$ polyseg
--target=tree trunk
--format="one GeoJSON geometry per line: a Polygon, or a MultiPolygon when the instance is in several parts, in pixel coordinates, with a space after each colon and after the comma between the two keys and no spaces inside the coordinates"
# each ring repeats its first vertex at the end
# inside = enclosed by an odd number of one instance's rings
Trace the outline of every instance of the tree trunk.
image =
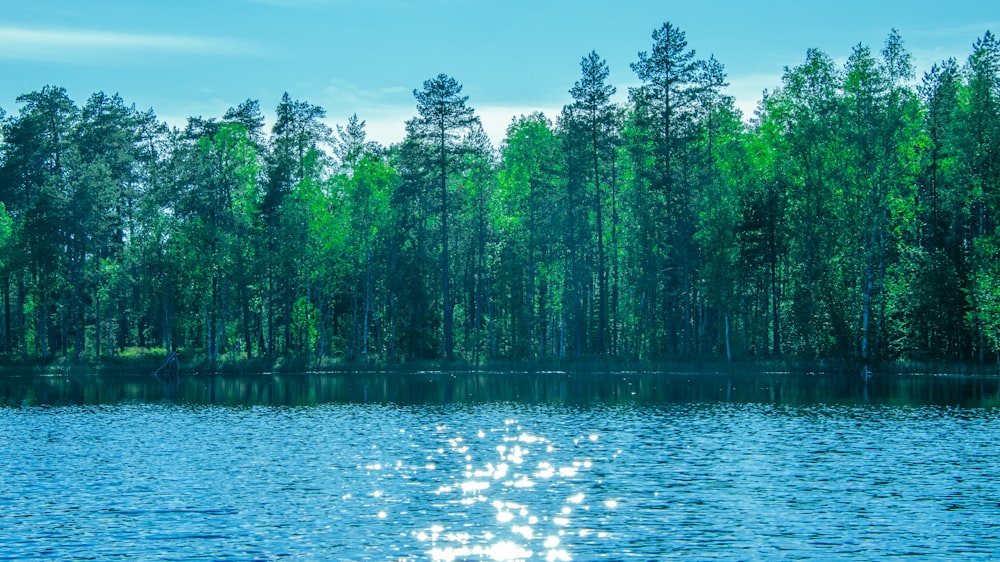
{"type": "Polygon", "coordinates": [[[364,303],[364,315],[362,327],[363,331],[362,346],[362,357],[366,363],[369,359],[369,330],[370,316],[373,311],[373,293],[372,288],[373,278],[371,258],[371,251],[366,249],[366,265],[365,280],[364,303]]]}
{"type": "Polygon", "coordinates": [[[453,308],[451,298],[451,291],[449,241],[447,183],[447,161],[445,128],[443,121],[440,128],[440,170],[441,178],[440,183],[442,207],[441,229],[442,245],[441,261],[443,301],[443,324],[444,334],[443,345],[444,356],[449,362],[454,360],[453,308]]]}
{"type": "Polygon", "coordinates": [[[163,300],[164,330],[164,345],[165,349],[168,353],[173,350],[171,333],[172,335],[169,300],[169,297],[165,296],[163,300]]]}
{"type": "Polygon", "coordinates": [[[730,338],[730,328],[729,315],[727,311],[724,315],[725,333],[725,343],[727,363],[732,363],[732,354],[730,338]]]}
{"type": "Polygon", "coordinates": [[[607,351],[606,337],[608,321],[608,280],[606,268],[606,260],[604,244],[603,208],[600,181],[598,135],[596,117],[595,115],[592,130],[593,166],[594,180],[598,262],[598,286],[599,298],[597,351],[598,355],[604,355],[607,351]]]}
{"type": "Polygon", "coordinates": [[[2,351],[8,353],[12,351],[13,343],[11,329],[12,331],[11,316],[10,276],[9,273],[5,273],[2,280],[3,320],[3,336],[1,341],[3,342],[2,351]]]}

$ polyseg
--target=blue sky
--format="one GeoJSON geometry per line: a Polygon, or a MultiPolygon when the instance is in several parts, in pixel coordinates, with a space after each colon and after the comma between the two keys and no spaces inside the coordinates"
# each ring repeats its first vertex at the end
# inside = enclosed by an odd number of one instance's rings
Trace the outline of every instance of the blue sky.
{"type": "Polygon", "coordinates": [[[643,0],[607,2],[552,0],[36,0],[5,3],[0,13],[0,106],[10,114],[19,110],[14,98],[48,84],[63,86],[80,106],[94,91],[115,92],[141,109],[153,108],[160,119],[179,126],[190,116],[217,117],[247,98],[257,99],[270,115],[283,93],[326,108],[330,124],[344,123],[353,112],[368,123],[369,137],[387,144],[402,139],[404,121],[416,114],[412,91],[440,72],[456,77],[493,140],[498,143],[513,116],[540,110],[553,118],[570,99],[568,91],[579,76],[580,59],[593,49],[607,61],[622,100],[637,81],[629,66],[639,51],[650,49],[652,31],[667,20],[682,30],[700,59],[713,55],[727,68],[730,94],[750,113],[764,90],[778,86],[783,68],[803,62],[807,48],[819,48],[841,63],[859,42],[878,50],[892,27],[899,30],[920,74],[934,63],[954,55],[963,64],[974,41],[989,29],[1000,33],[1000,9],[995,0],[908,1],[842,0],[833,3],[792,0],[769,2],[643,0]]]}

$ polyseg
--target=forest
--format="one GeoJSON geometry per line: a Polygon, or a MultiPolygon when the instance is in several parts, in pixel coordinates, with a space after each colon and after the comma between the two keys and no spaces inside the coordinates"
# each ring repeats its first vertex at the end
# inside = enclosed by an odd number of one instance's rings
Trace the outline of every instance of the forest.
{"type": "Polygon", "coordinates": [[[1000,43],[991,32],[971,41],[967,61],[943,60],[918,76],[902,38],[893,30],[879,49],[857,44],[843,66],[814,48],[760,99],[754,116],[741,115],[728,95],[724,65],[689,48],[683,31],[665,22],[630,66],[639,82],[620,104],[606,63],[595,51],[581,57],[579,81],[567,85],[572,101],[556,116],[536,113],[513,118],[499,147],[492,146],[458,80],[442,73],[414,90],[415,110],[403,141],[388,147],[369,141],[361,118],[331,128],[323,108],[284,94],[268,131],[259,102],[250,99],[215,117],[191,117],[183,128],[169,126],[117,96],[96,92],[80,106],[56,85],[21,95],[0,121],[0,364],[116,357],[134,350],[178,350],[206,361],[299,358],[311,365],[360,362],[390,364],[423,360],[470,363],[617,358],[630,361],[710,360],[723,361],[854,359],[861,362],[942,361],[992,365],[1000,359],[1000,43]]]}

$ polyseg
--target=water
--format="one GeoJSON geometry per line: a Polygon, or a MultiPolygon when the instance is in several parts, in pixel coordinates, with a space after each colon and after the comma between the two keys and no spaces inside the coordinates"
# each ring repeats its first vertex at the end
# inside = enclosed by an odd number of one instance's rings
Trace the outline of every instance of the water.
{"type": "Polygon", "coordinates": [[[853,558],[992,559],[1000,557],[1000,393],[995,377],[912,377],[865,385],[844,377],[651,375],[301,375],[183,380],[175,385],[152,384],[143,378],[105,380],[61,378],[6,379],[0,390],[0,490],[0,559],[144,559],[541,560],[853,558]]]}

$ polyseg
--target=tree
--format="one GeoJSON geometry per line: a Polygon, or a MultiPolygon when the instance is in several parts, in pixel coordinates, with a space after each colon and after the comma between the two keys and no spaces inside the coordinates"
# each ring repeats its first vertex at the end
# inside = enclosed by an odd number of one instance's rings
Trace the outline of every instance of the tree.
{"type": "Polygon", "coordinates": [[[535,358],[562,355],[560,339],[563,284],[560,272],[564,270],[564,239],[561,234],[569,218],[563,209],[566,202],[565,183],[560,176],[560,145],[552,124],[542,113],[516,117],[508,127],[505,142],[501,150],[501,161],[492,222],[500,243],[498,254],[495,306],[504,322],[500,338],[506,342],[504,353],[515,358],[535,358]]]}
{"type": "MultiPolygon", "coordinates": [[[[124,267],[128,242],[136,233],[136,206],[141,195],[140,180],[148,161],[142,145],[144,132],[152,116],[137,111],[134,106],[127,106],[118,95],[111,96],[98,92],[91,96],[81,111],[80,119],[73,131],[72,144],[68,159],[71,169],[67,176],[70,189],[68,232],[68,278],[72,291],[69,302],[70,331],[74,334],[74,356],[84,352],[87,320],[92,317],[94,354],[101,356],[104,328],[114,323],[127,327],[127,316],[132,312],[135,296],[134,288],[119,286],[112,290],[108,271],[124,267]]],[[[128,336],[119,329],[118,348],[124,347],[128,336]]]]}
{"type": "Polygon", "coordinates": [[[697,160],[697,193],[696,206],[698,213],[694,236],[700,251],[699,286],[694,288],[701,297],[697,303],[697,352],[703,355],[724,347],[727,360],[732,360],[731,320],[738,308],[740,260],[738,256],[737,227],[740,221],[740,187],[746,176],[747,156],[744,148],[747,141],[740,113],[734,106],[733,98],[721,93],[726,85],[724,67],[712,56],[700,66],[699,81],[702,85],[698,101],[700,134],[695,142],[701,155],[697,160]]]}
{"type": "Polygon", "coordinates": [[[640,52],[631,67],[643,84],[630,90],[638,136],[633,137],[632,158],[640,167],[636,174],[635,213],[649,213],[649,218],[639,222],[641,289],[639,318],[640,346],[655,355],[679,351],[690,352],[689,324],[690,308],[683,297],[691,293],[684,288],[693,280],[694,264],[693,248],[694,212],[688,164],[694,135],[700,91],[699,70],[702,63],[696,59],[694,50],[688,50],[684,32],[667,22],[652,33],[653,50],[640,52]],[[666,323],[658,327],[656,319],[666,323]]]}
{"type": "Polygon", "coordinates": [[[790,276],[785,265],[789,260],[789,239],[795,234],[786,226],[789,173],[784,168],[789,165],[783,140],[783,125],[768,114],[770,105],[766,97],[757,115],[757,119],[746,138],[746,158],[740,171],[739,214],[735,223],[735,250],[738,256],[737,282],[744,328],[742,337],[744,350],[747,354],[767,353],[776,358],[783,354],[783,279],[790,276]]]}
{"type": "Polygon", "coordinates": [[[796,353],[810,358],[832,351],[850,354],[850,321],[841,301],[844,269],[840,261],[845,257],[840,228],[846,209],[836,203],[841,173],[842,139],[837,125],[841,109],[840,76],[830,56],[812,48],[801,65],[786,70],[782,80],[783,86],[766,99],[766,117],[773,120],[781,135],[774,140],[779,141],[780,157],[783,161],[781,183],[786,186],[786,216],[790,236],[788,240],[791,264],[795,264],[787,281],[791,299],[791,319],[785,340],[796,353]]]}
{"type": "Polygon", "coordinates": [[[640,83],[629,91],[629,102],[616,105],[608,65],[593,51],[583,57],[570,100],[554,123],[540,113],[518,117],[496,152],[456,81],[443,73],[414,90],[417,108],[402,142],[386,149],[366,139],[365,122],[354,115],[332,133],[321,107],[283,95],[269,131],[256,100],[246,100],[219,117],[192,117],[184,128],[172,129],[114,95],[95,93],[79,108],[61,88],[49,86],[19,97],[17,113],[0,116],[0,359],[46,360],[106,355],[131,346],[197,349],[209,364],[238,354],[311,360],[341,354],[345,360],[548,358],[617,356],[645,360],[753,356],[810,360],[985,359],[1000,346],[1000,42],[989,32],[976,41],[966,62],[943,61],[914,86],[912,62],[898,33],[892,30],[880,52],[859,43],[842,66],[815,48],[783,73],[779,87],[764,94],[754,118],[745,123],[726,90],[725,68],[713,57],[698,59],[680,30],[666,22],[631,66],[640,83]]]}
{"type": "Polygon", "coordinates": [[[918,238],[913,205],[918,196],[914,188],[919,170],[920,150],[923,145],[918,99],[908,84],[914,75],[910,59],[897,32],[892,30],[878,60],[867,47],[858,45],[844,68],[843,102],[844,162],[842,169],[846,211],[841,230],[853,239],[851,246],[862,251],[846,252],[843,268],[852,272],[853,314],[858,319],[857,354],[863,362],[884,358],[888,350],[887,319],[891,297],[888,290],[892,276],[901,275],[906,268],[899,259],[918,238]]]}
{"type": "Polygon", "coordinates": [[[6,192],[0,194],[14,223],[19,253],[24,261],[18,264],[16,277],[17,313],[23,338],[19,343],[22,352],[27,358],[33,351],[44,360],[50,359],[54,350],[64,349],[67,342],[58,340],[65,332],[56,328],[57,308],[67,295],[66,259],[69,189],[67,182],[66,158],[72,147],[72,132],[80,111],[62,88],[47,86],[41,90],[18,96],[17,101],[23,105],[18,115],[9,119],[3,127],[6,151],[0,182],[6,192]]]}
{"type": "Polygon", "coordinates": [[[494,239],[491,218],[493,194],[496,188],[496,155],[489,138],[480,124],[475,122],[464,139],[465,152],[462,165],[464,181],[461,192],[462,200],[457,222],[458,230],[456,252],[460,266],[456,266],[456,271],[459,275],[460,299],[455,300],[463,311],[462,350],[477,365],[482,357],[492,355],[490,341],[495,335],[493,331],[491,299],[492,272],[487,263],[494,239]]]}
{"type": "Polygon", "coordinates": [[[267,182],[261,213],[267,233],[267,248],[268,252],[266,302],[266,348],[269,355],[278,349],[275,329],[277,322],[283,328],[280,348],[284,353],[293,351],[293,308],[299,298],[310,298],[305,276],[309,269],[307,250],[307,229],[302,228],[308,214],[304,206],[307,197],[291,197],[300,185],[307,183],[317,189],[325,162],[325,154],[321,148],[331,140],[332,130],[321,120],[327,115],[323,108],[302,101],[292,100],[286,92],[276,109],[276,120],[271,132],[270,152],[266,158],[267,182]],[[276,319],[276,308],[280,308],[280,317],[276,319]]]}
{"type": "Polygon", "coordinates": [[[449,173],[458,168],[461,155],[465,150],[462,142],[465,136],[478,121],[472,108],[465,106],[469,97],[461,95],[462,87],[454,78],[441,74],[435,78],[425,81],[422,91],[414,90],[419,115],[406,123],[407,134],[422,146],[433,168],[432,177],[437,185],[440,206],[439,211],[440,220],[439,227],[441,245],[440,264],[442,291],[443,336],[442,349],[444,356],[450,361],[454,359],[454,307],[451,285],[451,267],[449,219],[451,215],[449,204],[449,173]]]}
{"type": "Polygon", "coordinates": [[[366,140],[365,122],[352,115],[346,127],[338,125],[334,151],[340,165],[338,174],[334,179],[336,186],[334,196],[342,201],[345,226],[344,242],[349,270],[348,288],[352,305],[349,356],[359,355],[367,362],[373,349],[384,355],[383,341],[378,335],[370,337],[380,325],[376,300],[380,280],[387,272],[379,267],[391,226],[391,212],[389,204],[397,177],[381,147],[366,140]]]}
{"type": "Polygon", "coordinates": [[[984,362],[988,339],[993,351],[997,351],[995,329],[1000,313],[997,308],[995,275],[999,232],[1000,200],[996,187],[1000,182],[1000,40],[989,31],[976,41],[965,68],[966,86],[963,90],[964,135],[962,143],[968,168],[968,186],[971,196],[971,223],[968,228],[972,249],[973,285],[970,295],[972,312],[969,319],[977,334],[978,361],[984,362]]]}
{"type": "Polygon", "coordinates": [[[570,91],[574,101],[570,108],[570,118],[578,120],[586,139],[572,139],[573,144],[585,144],[590,162],[589,178],[596,237],[596,243],[599,311],[596,323],[597,339],[595,350],[599,355],[609,351],[609,308],[608,269],[606,253],[604,215],[605,195],[602,191],[603,161],[610,157],[613,149],[612,137],[615,113],[611,98],[616,91],[615,87],[606,83],[609,73],[606,63],[593,51],[581,60],[582,76],[570,91]]]}
{"type": "Polygon", "coordinates": [[[5,353],[9,351],[12,325],[11,326],[10,289],[9,283],[11,255],[10,243],[13,230],[13,223],[6,210],[6,206],[0,200],[0,274],[3,284],[0,288],[3,300],[1,312],[4,319],[0,325],[1,332],[0,337],[0,352],[5,353]]]}
{"type": "Polygon", "coordinates": [[[164,246],[178,286],[173,304],[177,327],[189,347],[204,343],[205,357],[212,363],[231,348],[250,356],[254,323],[250,317],[250,295],[253,291],[255,248],[259,239],[259,210],[262,198],[259,181],[260,160],[248,131],[239,123],[192,120],[171,153],[171,184],[165,202],[172,220],[164,246]]]}
{"type": "Polygon", "coordinates": [[[262,155],[265,147],[266,142],[264,128],[265,121],[258,100],[248,99],[236,106],[232,107],[227,110],[222,119],[225,123],[237,123],[242,125],[248,137],[253,144],[257,152],[262,155]]]}
{"type": "Polygon", "coordinates": [[[919,234],[921,246],[928,246],[933,249],[945,249],[947,235],[952,223],[946,213],[949,188],[955,181],[950,173],[951,163],[957,155],[959,95],[961,80],[958,64],[953,58],[934,65],[924,75],[918,90],[925,113],[925,129],[929,145],[925,151],[925,176],[922,182],[921,207],[927,215],[923,221],[926,226],[919,234]]]}
{"type": "Polygon", "coordinates": [[[349,119],[346,126],[336,125],[337,134],[333,144],[333,152],[340,166],[349,172],[358,165],[361,159],[368,154],[377,154],[382,151],[378,143],[367,141],[367,135],[365,129],[366,122],[358,118],[357,114],[353,114],[349,119]]]}

